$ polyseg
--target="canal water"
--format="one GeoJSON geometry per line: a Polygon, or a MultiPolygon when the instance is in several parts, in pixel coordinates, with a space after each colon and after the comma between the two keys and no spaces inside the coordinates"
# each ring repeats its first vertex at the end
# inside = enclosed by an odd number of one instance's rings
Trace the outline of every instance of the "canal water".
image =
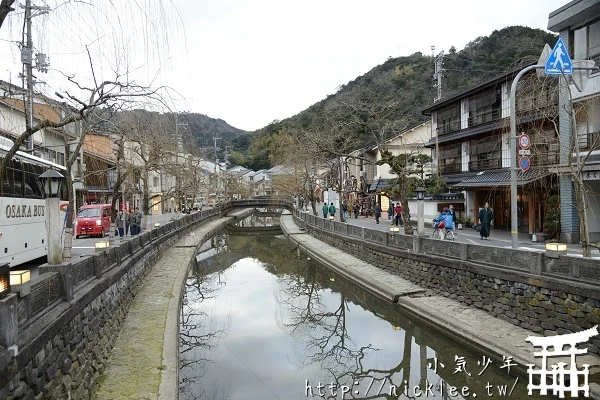
{"type": "Polygon", "coordinates": [[[507,353],[504,360],[465,346],[442,332],[425,327],[394,304],[377,298],[311,260],[282,236],[255,237],[218,234],[201,247],[186,285],[182,307],[180,337],[180,399],[236,400],[241,399],[304,399],[308,398],[349,399],[446,399],[499,398],[528,399],[549,397],[527,396],[527,376],[517,374],[515,363],[507,353]]]}

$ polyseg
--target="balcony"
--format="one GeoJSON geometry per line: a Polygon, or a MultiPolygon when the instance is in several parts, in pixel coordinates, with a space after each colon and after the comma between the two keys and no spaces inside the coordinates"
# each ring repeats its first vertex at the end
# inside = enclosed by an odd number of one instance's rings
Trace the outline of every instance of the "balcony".
{"type": "Polygon", "coordinates": [[[460,120],[455,120],[457,121],[449,122],[445,121],[441,122],[438,126],[438,131],[440,135],[458,131],[461,129],[461,125],[460,120]]]}
{"type": "Polygon", "coordinates": [[[469,162],[469,171],[481,171],[501,168],[501,158],[492,158],[490,159],[473,160],[469,162]]]}
{"type": "Polygon", "coordinates": [[[461,163],[457,162],[453,163],[447,164],[440,164],[439,167],[439,171],[442,173],[454,173],[461,172],[461,163]]]}
{"type": "Polygon", "coordinates": [[[501,118],[501,109],[494,109],[473,115],[468,118],[468,126],[470,127],[498,120],[501,118]]]}

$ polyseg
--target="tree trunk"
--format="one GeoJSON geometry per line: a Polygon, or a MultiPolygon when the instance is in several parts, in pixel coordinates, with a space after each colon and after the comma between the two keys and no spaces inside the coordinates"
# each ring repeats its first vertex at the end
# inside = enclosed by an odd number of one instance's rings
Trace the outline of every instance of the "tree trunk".
{"type": "Polygon", "coordinates": [[[411,219],[409,205],[408,200],[404,194],[401,195],[402,213],[402,217],[404,228],[404,232],[408,235],[412,235],[413,233],[413,228],[411,224],[411,219]]]}
{"type": "MultiPolygon", "coordinates": [[[[66,214],[64,242],[63,249],[63,262],[70,262],[72,258],[73,228],[75,201],[75,195],[74,195],[71,163],[67,161],[66,170],[66,179],[68,199],[68,205],[66,214]]],[[[65,159],[70,160],[71,156],[70,145],[67,143],[65,147],[65,159]]]]}
{"type": "Polygon", "coordinates": [[[589,236],[589,232],[587,222],[587,206],[585,196],[585,190],[583,182],[581,180],[580,176],[573,176],[573,181],[575,190],[578,214],[579,222],[580,226],[581,244],[582,249],[583,257],[590,258],[591,256],[591,248],[589,245],[590,241],[589,236]]]}

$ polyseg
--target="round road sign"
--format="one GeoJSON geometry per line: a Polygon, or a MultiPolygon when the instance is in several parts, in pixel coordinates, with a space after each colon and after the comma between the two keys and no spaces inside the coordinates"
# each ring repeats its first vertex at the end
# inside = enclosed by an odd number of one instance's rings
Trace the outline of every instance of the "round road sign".
{"type": "Polygon", "coordinates": [[[531,167],[531,163],[529,157],[523,156],[525,157],[521,157],[519,163],[520,168],[522,171],[526,171],[531,167]]]}
{"type": "Polygon", "coordinates": [[[529,149],[531,144],[530,139],[530,138],[527,134],[523,133],[519,136],[519,146],[523,149],[529,149]]]}

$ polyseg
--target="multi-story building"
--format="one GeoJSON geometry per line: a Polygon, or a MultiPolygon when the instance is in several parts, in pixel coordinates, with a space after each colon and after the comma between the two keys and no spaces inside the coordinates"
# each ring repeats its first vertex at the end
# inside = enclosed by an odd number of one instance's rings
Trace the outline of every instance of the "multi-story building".
{"type": "Polygon", "coordinates": [[[562,145],[561,167],[557,169],[561,176],[561,226],[563,233],[563,242],[579,242],[580,227],[573,179],[583,180],[583,190],[587,214],[587,228],[592,242],[600,242],[600,220],[598,216],[600,212],[600,156],[600,67],[600,0],[574,0],[549,14],[548,29],[557,32],[567,46],[572,60],[590,60],[595,62],[594,70],[574,71],[573,75],[584,74],[584,79],[574,77],[586,84],[577,86],[571,83],[564,100],[564,109],[573,111],[561,113],[560,130],[564,143],[572,143],[576,146],[562,145]],[[572,129],[572,120],[575,119],[576,131],[572,129]]]}
{"type": "MultiPolygon", "coordinates": [[[[510,169],[509,120],[510,114],[509,93],[512,82],[518,71],[512,71],[459,94],[443,100],[424,110],[423,114],[431,117],[432,137],[427,146],[433,149],[434,162],[440,174],[452,191],[465,191],[465,215],[475,220],[479,209],[488,201],[495,214],[495,226],[510,228],[510,169]]],[[[558,136],[552,121],[557,115],[555,86],[551,81],[537,78],[534,71],[521,79],[517,92],[516,111],[517,128],[519,132],[527,132],[531,139],[531,169],[518,172],[518,218],[519,232],[542,232],[545,205],[551,195],[556,193],[556,176],[548,172],[548,167],[558,162],[558,136]]]]}

